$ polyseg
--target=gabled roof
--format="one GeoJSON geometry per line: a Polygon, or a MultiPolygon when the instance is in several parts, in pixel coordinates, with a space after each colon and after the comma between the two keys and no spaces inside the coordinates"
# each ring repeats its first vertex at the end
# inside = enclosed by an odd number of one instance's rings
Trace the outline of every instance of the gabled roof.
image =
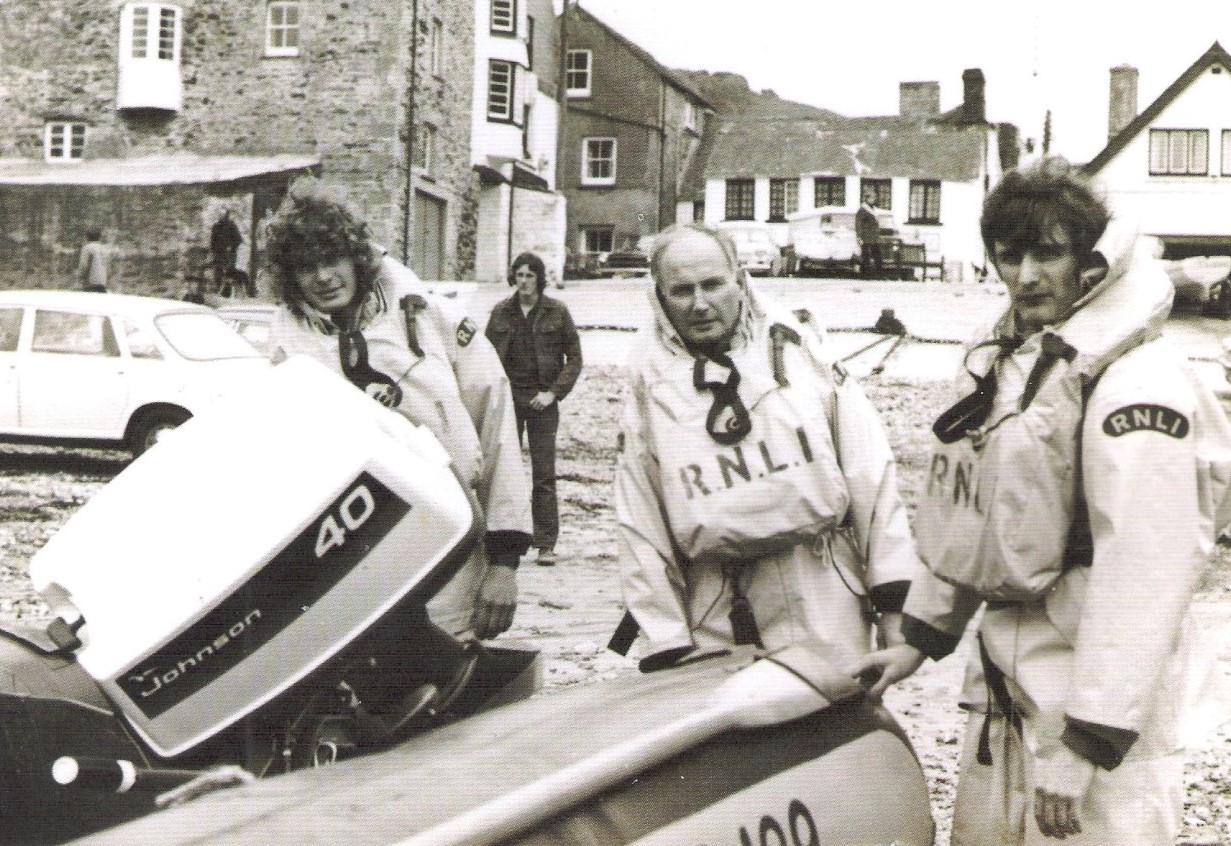
{"type": "Polygon", "coordinates": [[[1216,40],[1209,49],[1202,55],[1156,99],[1121,130],[1108,143],[1084,168],[1086,173],[1095,174],[1101,169],[1154,121],[1164,109],[1177,99],[1186,89],[1211,67],[1220,66],[1231,74],[1231,56],[1216,40]]]}
{"type": "Polygon", "coordinates": [[[802,174],[860,175],[873,178],[902,177],[964,182],[977,179],[982,173],[985,133],[902,118],[853,119],[848,125],[832,127],[813,121],[779,121],[769,124],[759,121],[719,120],[705,172],[705,179],[752,177],[795,178],[802,174]]]}
{"type": "Polygon", "coordinates": [[[702,106],[712,108],[711,104],[686,80],[660,63],[648,52],[618,32],[587,10],[574,3],[568,7],[574,12],[584,16],[607,33],[627,50],[670,84],[702,106]]]}

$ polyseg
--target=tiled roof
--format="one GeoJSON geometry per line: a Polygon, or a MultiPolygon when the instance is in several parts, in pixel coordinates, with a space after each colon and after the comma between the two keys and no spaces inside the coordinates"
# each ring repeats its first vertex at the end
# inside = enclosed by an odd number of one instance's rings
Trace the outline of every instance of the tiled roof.
{"type": "Polygon", "coordinates": [[[1212,66],[1218,65],[1231,74],[1231,56],[1216,40],[1210,48],[1191,65],[1183,74],[1143,111],[1110,140],[1104,149],[1083,167],[1087,173],[1096,174],[1141,132],[1146,129],[1163,110],[1169,105],[1203,73],[1212,66]]]}
{"type": "Polygon", "coordinates": [[[719,120],[704,175],[708,180],[751,176],[789,178],[809,173],[936,179],[946,181],[970,181],[980,177],[986,127],[959,129],[902,117],[852,118],[843,128],[826,128],[814,121],[761,121],[719,120]]]}

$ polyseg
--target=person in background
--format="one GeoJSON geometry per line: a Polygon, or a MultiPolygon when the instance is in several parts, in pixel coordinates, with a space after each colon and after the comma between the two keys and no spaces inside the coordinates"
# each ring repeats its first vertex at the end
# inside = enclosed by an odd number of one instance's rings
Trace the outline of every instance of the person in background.
{"type": "Polygon", "coordinates": [[[545,264],[538,255],[526,251],[513,260],[508,283],[516,288],[514,295],[494,306],[485,331],[499,357],[511,383],[519,436],[523,434],[530,454],[533,485],[531,503],[538,565],[549,566],[556,563],[555,547],[559,533],[559,516],[556,483],[556,439],[559,423],[559,404],[574,387],[583,365],[579,335],[566,304],[543,293],[547,283],[545,264]]]}
{"type": "Polygon", "coordinates": [[[212,226],[210,234],[210,250],[213,269],[214,292],[221,294],[225,287],[229,291],[233,284],[239,247],[243,241],[240,231],[232,217],[229,208],[224,208],[221,216],[212,226]]]}
{"type": "Polygon", "coordinates": [[[631,382],[622,421],[615,482],[615,508],[619,526],[621,584],[628,613],[609,644],[617,652],[627,651],[639,631],[645,637],[639,666],[648,672],[734,645],[752,644],[773,651],[803,640],[817,640],[850,657],[866,655],[876,637],[899,644],[900,608],[917,562],[906,514],[897,490],[895,464],[880,419],[856,382],[821,351],[819,335],[783,305],[750,288],[729,235],[698,224],[674,226],[656,237],[650,263],[654,284],[650,299],[656,322],[630,354],[631,382]]]}
{"type": "Polygon", "coordinates": [[[976,612],[983,610],[963,700],[969,714],[954,809],[953,845],[1038,844],[1054,838],[1077,844],[1174,844],[1179,832],[1185,790],[1179,736],[1192,684],[1193,595],[1227,517],[1226,489],[1231,465],[1231,429],[1214,397],[1161,333],[1174,292],[1164,271],[1082,177],[1061,159],[1050,158],[1006,175],[984,201],[981,225],[985,247],[1011,298],[1004,314],[971,343],[957,381],[957,401],[934,425],[933,457],[914,522],[922,562],[905,602],[904,643],[868,657],[855,671],[881,675],[876,690],[914,671],[922,655],[938,660],[953,651],[976,612]]]}
{"type": "Polygon", "coordinates": [[[856,237],[861,250],[861,272],[863,276],[875,278],[879,274],[882,267],[882,254],[879,240],[880,234],[880,225],[873,208],[868,202],[863,201],[856,213],[855,222],[856,237]]]}
{"type": "Polygon", "coordinates": [[[268,276],[280,303],[270,327],[269,348],[274,361],[305,353],[335,370],[378,401],[432,431],[449,453],[460,478],[474,489],[486,519],[486,535],[461,570],[427,605],[430,619],[456,637],[492,638],[511,627],[517,600],[516,568],[530,541],[529,487],[518,444],[514,410],[508,383],[496,354],[472,320],[447,313],[445,305],[408,269],[373,244],[367,226],[346,208],[309,182],[294,187],[267,231],[268,276]]]}
{"type": "Polygon", "coordinates": [[[96,228],[87,231],[86,242],[81,248],[75,274],[84,291],[107,292],[112,281],[115,251],[103,241],[103,233],[101,229],[96,228]]]}

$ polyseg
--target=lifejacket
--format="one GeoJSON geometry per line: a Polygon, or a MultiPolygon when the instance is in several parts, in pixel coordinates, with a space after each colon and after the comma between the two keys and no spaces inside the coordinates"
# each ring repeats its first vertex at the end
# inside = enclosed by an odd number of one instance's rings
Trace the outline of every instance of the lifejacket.
{"type": "MultiPolygon", "coordinates": [[[[479,435],[464,405],[444,339],[449,330],[442,315],[421,296],[425,289],[407,269],[387,257],[382,260],[373,295],[373,303],[361,328],[366,350],[364,366],[377,374],[365,391],[412,422],[429,429],[448,451],[461,478],[472,487],[477,484],[483,473],[483,457],[479,435]]],[[[308,354],[350,378],[341,335],[324,322],[324,318],[306,310],[305,316],[295,316],[284,308],[277,312],[271,333],[285,355],[308,354]]]]}
{"type": "Polygon", "coordinates": [[[1113,264],[1106,280],[1077,303],[1079,309],[1058,328],[1042,333],[1039,356],[1015,409],[968,429],[969,413],[982,402],[989,407],[1010,314],[1001,320],[991,339],[970,349],[968,365],[982,357],[984,368],[974,367],[966,384],[973,392],[938,419],[930,465],[915,520],[918,549],[924,564],[941,580],[970,589],[991,601],[1027,601],[1041,596],[1069,567],[1090,563],[1091,547],[1081,491],[1080,435],[1087,397],[1104,370],[1126,352],[1158,336],[1171,307],[1172,287],[1154,261],[1144,258],[1126,268],[1113,264]]]}
{"type": "Polygon", "coordinates": [[[748,305],[772,312],[729,357],[733,368],[691,356],[673,344],[650,344],[644,377],[651,449],[659,464],[661,499],[677,550],[690,562],[723,564],[749,561],[827,536],[844,524],[850,498],[833,447],[831,365],[819,358],[819,338],[788,311],[759,300],[748,305]],[[721,386],[733,387],[746,418],[724,419],[733,409],[721,409],[721,386]]]}

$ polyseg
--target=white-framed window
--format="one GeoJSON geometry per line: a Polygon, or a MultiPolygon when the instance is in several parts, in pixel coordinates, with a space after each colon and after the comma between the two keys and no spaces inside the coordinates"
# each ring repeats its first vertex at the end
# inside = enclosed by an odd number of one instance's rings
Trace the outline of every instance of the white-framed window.
{"type": "Polygon", "coordinates": [[[519,111],[516,107],[517,65],[512,62],[500,60],[489,60],[487,117],[489,121],[516,123],[519,117],[519,111]]]}
{"type": "Polygon", "coordinates": [[[151,109],[178,112],[182,105],[181,53],[183,17],[180,7],[166,3],[138,2],[124,4],[120,9],[119,20],[118,71],[116,105],[118,109],[151,109]]]}
{"type": "Polygon", "coordinates": [[[941,182],[934,180],[911,180],[909,187],[908,223],[935,224],[940,223],[941,207],[941,182]]]}
{"type": "Polygon", "coordinates": [[[428,34],[429,42],[428,46],[429,64],[429,69],[431,73],[438,76],[444,73],[444,30],[442,21],[438,18],[432,18],[428,34]]]}
{"type": "Polygon", "coordinates": [[[272,0],[267,3],[265,56],[288,57],[298,56],[300,51],[301,3],[296,0],[272,0]]]}
{"type": "Polygon", "coordinates": [[[416,136],[412,159],[412,163],[414,167],[426,173],[430,172],[434,162],[437,132],[437,128],[431,124],[424,123],[419,125],[416,130],[416,136]]]}
{"type": "Polygon", "coordinates": [[[128,55],[134,59],[156,59],[173,62],[179,62],[181,10],[175,6],[153,3],[129,4],[124,20],[127,26],[128,55]]]}
{"type": "Polygon", "coordinates": [[[775,222],[785,221],[788,215],[798,212],[799,198],[799,179],[771,179],[769,186],[769,214],[768,221],[775,222]]]}
{"type": "Polygon", "coordinates": [[[860,203],[867,203],[873,207],[885,210],[892,210],[892,199],[891,180],[884,178],[862,178],[860,182],[860,203]]]}
{"type": "Polygon", "coordinates": [[[615,138],[583,138],[581,184],[595,186],[614,185],[616,181],[617,151],[617,142],[615,138]]]}
{"type": "Polygon", "coordinates": [[[570,49],[567,53],[566,66],[566,94],[571,97],[587,97],[591,96],[592,54],[590,50],[579,49],[575,50],[570,49]]]}
{"type": "Polygon", "coordinates": [[[53,121],[46,123],[44,133],[44,152],[46,161],[79,161],[83,159],[86,139],[86,124],[77,122],[53,121]]]}
{"type": "Polygon", "coordinates": [[[754,220],[755,214],[755,180],[746,178],[726,179],[725,204],[725,220],[754,220]]]}
{"type": "Polygon", "coordinates": [[[826,206],[846,206],[845,177],[816,177],[814,181],[814,208],[820,208],[826,206]]]}
{"type": "Polygon", "coordinates": [[[1222,144],[1221,169],[1221,175],[1226,176],[1231,176],[1231,129],[1223,129],[1221,134],[1222,144]]]}
{"type": "Polygon", "coordinates": [[[614,227],[610,225],[599,225],[595,226],[580,226],[582,253],[603,253],[612,251],[614,242],[614,227]]]}
{"type": "Polygon", "coordinates": [[[516,35],[517,12],[516,0],[491,0],[490,32],[495,35],[516,35]]]}
{"type": "Polygon", "coordinates": [[[1150,129],[1150,152],[1149,175],[1205,175],[1209,173],[1208,154],[1208,130],[1200,129],[1150,129]]]}

